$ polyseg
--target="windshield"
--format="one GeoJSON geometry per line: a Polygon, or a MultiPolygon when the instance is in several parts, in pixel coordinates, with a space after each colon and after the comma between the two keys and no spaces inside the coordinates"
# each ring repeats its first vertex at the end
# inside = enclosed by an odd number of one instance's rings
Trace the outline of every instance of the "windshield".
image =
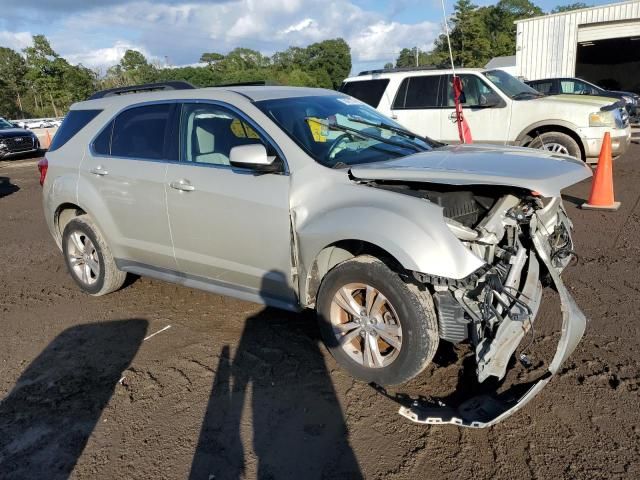
{"type": "Polygon", "coordinates": [[[436,142],[417,136],[357,99],[342,95],[328,96],[298,97],[258,101],[254,104],[274,120],[284,131],[316,161],[328,167],[341,168],[353,165],[388,160],[435,148],[436,142]]]}
{"type": "Polygon", "coordinates": [[[4,129],[15,128],[15,127],[3,118],[0,117],[0,129],[4,129]]]}
{"type": "Polygon", "coordinates": [[[544,95],[539,92],[506,72],[501,70],[489,70],[482,73],[505,94],[515,100],[522,100],[540,97],[544,95]]]}

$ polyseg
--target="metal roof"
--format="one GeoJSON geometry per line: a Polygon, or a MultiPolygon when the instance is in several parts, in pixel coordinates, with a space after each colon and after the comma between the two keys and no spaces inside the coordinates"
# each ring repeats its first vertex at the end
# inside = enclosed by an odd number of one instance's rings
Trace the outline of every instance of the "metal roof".
{"type": "Polygon", "coordinates": [[[516,54],[511,56],[505,56],[493,57],[484,67],[488,69],[506,67],[511,67],[516,65],[516,54]]]}

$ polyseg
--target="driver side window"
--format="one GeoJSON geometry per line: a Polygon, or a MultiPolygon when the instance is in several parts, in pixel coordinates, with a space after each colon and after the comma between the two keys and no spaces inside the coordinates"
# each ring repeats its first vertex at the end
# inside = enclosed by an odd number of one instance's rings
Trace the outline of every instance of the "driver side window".
{"type": "Polygon", "coordinates": [[[225,166],[230,166],[230,152],[233,147],[242,145],[255,144],[263,144],[269,150],[268,145],[249,124],[227,109],[213,104],[183,104],[181,113],[180,126],[180,161],[225,166]]]}
{"type": "MultiPolygon", "coordinates": [[[[464,94],[464,100],[462,104],[465,107],[483,107],[491,99],[495,98],[496,96],[495,92],[484,82],[478,77],[474,75],[468,75],[464,74],[458,76],[460,77],[464,94]]],[[[447,103],[449,107],[455,106],[454,96],[453,81],[452,75],[448,75],[447,80],[447,103]]]]}

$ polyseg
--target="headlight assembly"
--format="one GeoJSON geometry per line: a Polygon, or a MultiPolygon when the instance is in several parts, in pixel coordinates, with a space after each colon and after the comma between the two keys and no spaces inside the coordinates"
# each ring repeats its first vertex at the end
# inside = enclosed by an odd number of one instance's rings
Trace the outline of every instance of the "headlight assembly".
{"type": "Polygon", "coordinates": [[[607,108],[590,114],[589,119],[589,126],[594,127],[624,128],[628,125],[628,116],[626,110],[623,108],[619,108],[611,109],[607,108]]]}
{"type": "Polygon", "coordinates": [[[589,116],[589,127],[609,127],[613,128],[616,126],[615,117],[615,110],[609,110],[607,111],[602,111],[591,113],[589,116]]]}

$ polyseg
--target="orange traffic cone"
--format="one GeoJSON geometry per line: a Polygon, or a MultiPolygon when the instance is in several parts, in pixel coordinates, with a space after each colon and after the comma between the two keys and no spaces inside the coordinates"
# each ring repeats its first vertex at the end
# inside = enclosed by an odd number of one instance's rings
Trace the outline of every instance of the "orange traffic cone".
{"type": "Polygon", "coordinates": [[[48,130],[46,130],[47,143],[46,148],[48,149],[50,147],[51,143],[51,138],[50,134],[48,130]]]}
{"type": "Polygon", "coordinates": [[[584,209],[605,210],[616,211],[622,203],[614,201],[614,194],[612,172],[612,164],[611,141],[610,133],[606,132],[604,136],[600,154],[593,181],[591,191],[588,202],[584,204],[580,207],[584,209]]]}

